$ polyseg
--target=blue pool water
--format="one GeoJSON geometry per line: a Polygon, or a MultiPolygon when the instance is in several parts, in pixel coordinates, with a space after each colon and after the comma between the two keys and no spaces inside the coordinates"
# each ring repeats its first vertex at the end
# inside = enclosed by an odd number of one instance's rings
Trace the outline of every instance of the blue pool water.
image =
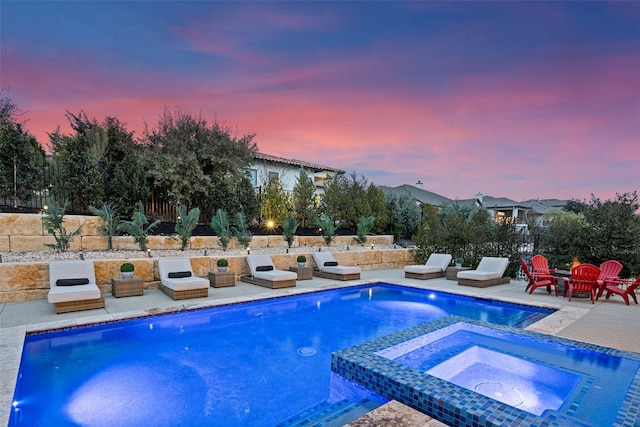
{"type": "Polygon", "coordinates": [[[316,405],[348,398],[331,388],[331,352],[361,343],[452,314],[479,320],[522,328],[548,315],[552,311],[393,285],[377,284],[159,316],[26,336],[10,422],[10,426],[136,426],[143,425],[190,426],[205,425],[228,426],[275,426],[316,405]]]}
{"type": "Polygon", "coordinates": [[[637,426],[639,421],[637,408],[640,403],[640,355],[585,343],[452,316],[449,316],[334,353],[331,368],[338,374],[388,398],[393,398],[455,426],[503,426],[507,425],[546,426],[637,426]]]}

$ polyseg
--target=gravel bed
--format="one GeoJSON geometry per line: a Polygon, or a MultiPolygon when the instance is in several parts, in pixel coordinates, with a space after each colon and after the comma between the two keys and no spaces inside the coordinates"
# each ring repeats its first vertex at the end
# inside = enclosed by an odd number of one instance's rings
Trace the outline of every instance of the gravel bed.
{"type": "MultiPolygon", "coordinates": [[[[85,259],[89,260],[114,259],[168,258],[186,258],[207,256],[217,258],[227,256],[243,256],[248,252],[244,249],[229,249],[225,251],[218,249],[209,248],[196,250],[160,250],[152,249],[149,254],[145,252],[137,250],[87,251],[79,251],[57,252],[49,250],[22,252],[0,252],[0,262],[5,263],[36,262],[43,262],[57,260],[70,260],[85,259]]],[[[346,251],[360,251],[371,250],[370,245],[355,245],[333,246],[298,246],[288,249],[284,247],[267,247],[251,248],[251,254],[283,254],[287,253],[298,254],[306,254],[320,250],[333,252],[346,251]]],[[[393,249],[395,245],[375,245],[375,249],[393,249]]]]}

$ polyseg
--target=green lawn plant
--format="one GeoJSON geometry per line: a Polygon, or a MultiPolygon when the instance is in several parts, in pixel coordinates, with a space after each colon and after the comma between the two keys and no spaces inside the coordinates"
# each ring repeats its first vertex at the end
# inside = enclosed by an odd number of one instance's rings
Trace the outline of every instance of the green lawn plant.
{"type": "Polygon", "coordinates": [[[291,248],[293,243],[298,226],[299,225],[296,219],[289,213],[287,213],[286,218],[282,225],[283,235],[284,239],[287,243],[289,248],[291,248]]]}
{"type": "Polygon", "coordinates": [[[227,212],[221,209],[218,209],[215,216],[211,220],[210,226],[214,231],[218,237],[220,243],[224,250],[226,251],[231,238],[230,224],[227,212]]]}
{"type": "Polygon", "coordinates": [[[49,234],[53,236],[55,240],[55,244],[45,244],[45,246],[52,248],[59,252],[64,252],[69,249],[70,244],[73,238],[81,233],[82,229],[82,226],[78,227],[74,232],[69,233],[64,226],[64,217],[67,203],[65,202],[63,208],[54,202],[48,200],[47,204],[48,208],[46,209],[42,219],[43,226],[49,234]]]}
{"type": "Polygon", "coordinates": [[[372,216],[367,216],[369,217],[361,216],[357,224],[357,235],[355,238],[358,244],[365,244],[367,240],[367,236],[373,228],[376,219],[372,216]]]}
{"type": "Polygon", "coordinates": [[[242,212],[238,212],[236,216],[235,226],[230,227],[233,234],[241,245],[246,249],[249,245],[252,239],[252,234],[247,225],[244,214],[242,212]]]}
{"type": "Polygon", "coordinates": [[[178,235],[181,243],[181,250],[184,250],[190,241],[191,235],[197,224],[198,219],[200,215],[200,208],[193,208],[187,214],[185,205],[180,205],[177,210],[178,215],[175,226],[175,231],[178,235]]]}
{"type": "Polygon", "coordinates": [[[117,227],[118,231],[123,231],[133,237],[135,242],[139,245],[141,251],[146,251],[147,249],[146,243],[149,232],[159,224],[161,220],[157,220],[152,223],[150,223],[144,212],[144,208],[141,202],[137,202],[136,210],[132,213],[132,217],[131,221],[120,221],[117,227]]]}
{"type": "Polygon", "coordinates": [[[316,219],[316,226],[320,228],[324,240],[326,245],[329,246],[333,240],[336,234],[337,228],[338,228],[334,223],[333,219],[325,215],[322,216],[316,219]]]}
{"type": "Polygon", "coordinates": [[[90,207],[91,212],[98,217],[102,221],[101,225],[97,229],[98,233],[103,236],[107,237],[107,250],[113,250],[113,237],[117,232],[117,228],[120,218],[117,212],[109,203],[105,203],[100,210],[94,207],[90,207]]]}

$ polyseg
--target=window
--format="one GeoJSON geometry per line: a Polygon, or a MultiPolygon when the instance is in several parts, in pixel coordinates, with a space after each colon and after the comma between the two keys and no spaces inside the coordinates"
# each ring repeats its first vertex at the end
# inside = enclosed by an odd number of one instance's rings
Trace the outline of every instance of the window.
{"type": "Polygon", "coordinates": [[[268,172],[268,182],[270,182],[274,179],[280,178],[278,172],[268,172]]]}

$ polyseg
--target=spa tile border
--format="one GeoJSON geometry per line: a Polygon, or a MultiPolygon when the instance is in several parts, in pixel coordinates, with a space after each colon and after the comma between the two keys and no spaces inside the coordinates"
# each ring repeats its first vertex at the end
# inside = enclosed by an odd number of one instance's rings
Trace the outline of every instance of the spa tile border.
{"type": "MultiPolygon", "coordinates": [[[[396,400],[450,425],[466,427],[519,425],[529,427],[544,427],[592,426],[569,415],[549,410],[542,418],[524,411],[499,402],[451,383],[374,354],[378,351],[448,326],[460,322],[482,326],[523,336],[633,360],[640,361],[640,354],[577,341],[560,337],[498,325],[456,316],[449,316],[333,353],[331,370],[338,374],[354,381],[387,398],[396,400]]],[[[636,374],[616,418],[615,426],[628,427],[637,426],[640,421],[640,368],[636,374]]]]}

